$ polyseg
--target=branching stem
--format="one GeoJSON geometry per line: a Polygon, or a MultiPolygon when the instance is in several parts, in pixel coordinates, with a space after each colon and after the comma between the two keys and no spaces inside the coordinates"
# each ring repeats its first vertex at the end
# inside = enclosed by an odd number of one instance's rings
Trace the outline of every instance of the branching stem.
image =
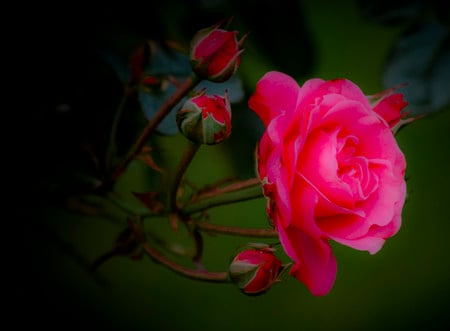
{"type": "Polygon", "coordinates": [[[200,81],[196,75],[191,75],[188,79],[181,84],[176,91],[161,107],[156,113],[154,117],[147,124],[122,162],[118,165],[113,174],[113,180],[116,180],[123,172],[136,155],[138,155],[152,133],[178,102],[190,92],[200,81]]]}

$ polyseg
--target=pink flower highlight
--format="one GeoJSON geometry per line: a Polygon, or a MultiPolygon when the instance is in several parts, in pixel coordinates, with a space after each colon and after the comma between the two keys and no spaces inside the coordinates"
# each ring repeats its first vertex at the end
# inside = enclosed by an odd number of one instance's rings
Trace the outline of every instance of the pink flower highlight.
{"type": "Polygon", "coordinates": [[[401,94],[392,94],[381,99],[375,106],[371,105],[358,86],[346,79],[329,80],[313,79],[306,81],[301,88],[294,79],[280,72],[268,72],[257,84],[255,92],[249,100],[249,107],[260,117],[266,128],[257,148],[257,168],[267,200],[267,213],[278,233],[286,254],[295,262],[289,273],[305,284],[313,295],[319,296],[326,295],[332,288],[336,277],[337,265],[329,241],[333,240],[349,247],[374,254],[380,250],[386,239],[396,234],[401,226],[401,215],[406,195],[406,183],[404,178],[406,161],[395,139],[392,128],[400,119],[401,110],[407,105],[401,94]]]}

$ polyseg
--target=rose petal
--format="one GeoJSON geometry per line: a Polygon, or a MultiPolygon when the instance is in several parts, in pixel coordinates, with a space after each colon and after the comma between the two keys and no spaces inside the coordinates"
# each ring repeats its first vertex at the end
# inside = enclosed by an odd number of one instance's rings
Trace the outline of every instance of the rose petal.
{"type": "Polygon", "coordinates": [[[300,88],[295,80],[291,77],[280,72],[272,71],[265,74],[258,82],[254,94],[249,98],[248,105],[261,119],[264,125],[267,127],[270,120],[279,115],[281,112],[295,109],[300,88]]]}
{"type": "Polygon", "coordinates": [[[299,165],[299,173],[325,196],[338,205],[344,208],[353,208],[355,201],[350,187],[338,177],[338,166],[336,157],[337,149],[337,137],[338,131],[328,132],[318,131],[308,137],[308,141],[302,152],[304,162],[299,165]]]}
{"type": "Polygon", "coordinates": [[[220,49],[215,51],[212,55],[210,66],[208,68],[209,74],[214,75],[218,75],[225,70],[228,66],[234,65],[239,60],[240,56],[237,39],[237,31],[229,32],[227,32],[220,42],[222,42],[220,49]]]}
{"type": "Polygon", "coordinates": [[[390,179],[386,176],[380,178],[381,183],[378,190],[365,201],[363,207],[367,212],[365,223],[372,225],[385,226],[392,222],[396,215],[399,215],[404,203],[406,195],[406,184],[395,180],[390,179]]]}
{"type": "Polygon", "coordinates": [[[237,32],[232,32],[220,29],[215,29],[210,31],[206,36],[203,36],[203,40],[197,43],[193,49],[193,58],[207,58],[216,53],[224,47],[224,45],[229,45],[230,40],[236,39],[237,32]]]}
{"type": "Polygon", "coordinates": [[[385,239],[373,236],[365,236],[357,239],[347,240],[339,237],[335,237],[331,236],[330,238],[341,244],[351,248],[363,251],[367,251],[371,254],[374,254],[380,250],[385,243],[385,239]]]}
{"type": "Polygon", "coordinates": [[[313,238],[307,235],[296,227],[290,226],[291,227],[279,229],[280,240],[286,252],[295,263],[291,269],[290,274],[306,285],[310,292],[316,296],[322,296],[328,294],[333,286],[336,277],[337,267],[336,261],[328,242],[319,238],[313,238]]]}
{"type": "Polygon", "coordinates": [[[359,87],[359,86],[349,80],[345,79],[336,79],[330,80],[325,82],[321,87],[321,89],[316,92],[324,95],[332,93],[341,95],[350,100],[356,101],[360,103],[368,112],[371,112],[371,108],[369,103],[366,97],[359,87]]]}

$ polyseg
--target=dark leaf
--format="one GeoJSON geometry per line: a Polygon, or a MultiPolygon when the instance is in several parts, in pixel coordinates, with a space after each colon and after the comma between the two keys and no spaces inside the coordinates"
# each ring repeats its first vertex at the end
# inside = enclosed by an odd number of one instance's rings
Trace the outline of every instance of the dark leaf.
{"type": "Polygon", "coordinates": [[[380,1],[366,0],[358,0],[358,5],[364,17],[365,18],[376,23],[390,26],[407,22],[419,16],[423,12],[425,1],[421,0],[384,0],[380,1]]]}
{"type": "Polygon", "coordinates": [[[411,116],[424,115],[441,110],[446,106],[450,104],[450,65],[449,30],[442,26],[434,23],[427,23],[419,26],[413,30],[407,33],[399,39],[393,50],[391,57],[388,59],[383,76],[383,85],[387,88],[400,84],[405,84],[407,85],[399,89],[404,95],[409,104],[405,111],[409,111],[411,116]]]}
{"type": "MultiPolygon", "coordinates": [[[[146,91],[139,91],[138,96],[139,101],[145,116],[149,121],[155,115],[157,111],[163,104],[176,90],[176,86],[171,83],[167,83],[167,87],[162,91],[156,92],[151,93],[146,91]]],[[[156,130],[158,133],[166,135],[174,135],[178,133],[178,128],[176,122],[176,109],[179,109],[180,103],[161,121],[156,130]]]]}

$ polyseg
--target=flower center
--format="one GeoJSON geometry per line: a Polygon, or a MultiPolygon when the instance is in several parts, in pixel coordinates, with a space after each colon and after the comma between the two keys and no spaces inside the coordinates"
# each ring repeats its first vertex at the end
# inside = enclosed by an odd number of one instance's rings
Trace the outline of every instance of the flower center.
{"type": "Polygon", "coordinates": [[[378,182],[378,178],[371,168],[371,162],[365,157],[357,154],[358,138],[354,136],[347,136],[338,140],[336,158],[338,163],[337,172],[337,176],[347,185],[355,200],[365,200],[375,189],[378,182]]]}

